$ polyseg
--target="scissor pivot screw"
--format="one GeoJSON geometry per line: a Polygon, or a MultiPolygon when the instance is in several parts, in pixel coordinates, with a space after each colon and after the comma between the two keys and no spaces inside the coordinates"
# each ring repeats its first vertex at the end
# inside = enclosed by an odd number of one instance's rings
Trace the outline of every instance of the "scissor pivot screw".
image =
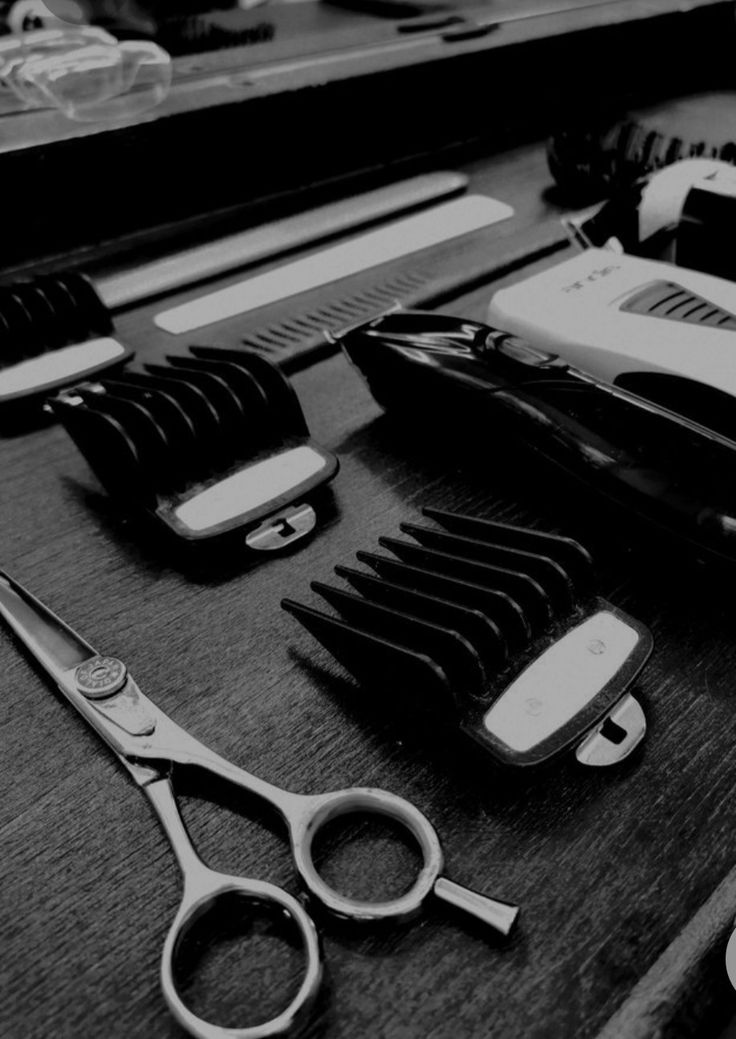
{"type": "Polygon", "coordinates": [[[91,699],[105,698],[119,691],[125,684],[127,677],[127,669],[124,663],[116,658],[105,656],[96,656],[77,667],[75,678],[78,690],[85,696],[91,699]]]}

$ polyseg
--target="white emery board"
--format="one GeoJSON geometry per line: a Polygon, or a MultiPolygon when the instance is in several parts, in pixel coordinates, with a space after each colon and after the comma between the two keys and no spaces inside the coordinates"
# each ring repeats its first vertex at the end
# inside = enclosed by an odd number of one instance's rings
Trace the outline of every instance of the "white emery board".
{"type": "Polygon", "coordinates": [[[504,220],[513,215],[513,209],[505,203],[485,196],[471,195],[432,207],[418,214],[394,221],[378,229],[358,236],[262,274],[246,278],[235,284],[160,313],[153,319],[158,327],[172,334],[188,333],[214,323],[237,316],[408,255],[504,220]]]}

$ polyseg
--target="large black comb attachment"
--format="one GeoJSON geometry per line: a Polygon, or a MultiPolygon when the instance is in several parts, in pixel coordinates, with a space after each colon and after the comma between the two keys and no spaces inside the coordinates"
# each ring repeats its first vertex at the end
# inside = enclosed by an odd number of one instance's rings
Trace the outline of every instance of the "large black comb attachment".
{"type": "MultiPolygon", "coordinates": [[[[593,565],[587,550],[571,539],[428,508],[423,514],[442,528],[405,522],[400,528],[414,540],[379,538],[381,546],[394,555],[359,551],[358,557],[373,573],[338,565],[335,572],[351,586],[349,591],[315,581],[311,587],[340,614],[340,618],[286,599],[282,604],[359,680],[379,685],[390,697],[407,699],[409,711],[432,705],[486,747],[501,763],[534,764],[544,761],[579,739],[607,714],[647,657],[651,639],[645,629],[593,595],[593,565]],[[586,675],[592,665],[591,683],[604,678],[603,686],[571,709],[549,684],[538,693],[526,690],[543,658],[549,660],[549,682],[570,679],[572,702],[581,697],[573,673],[586,675]],[[559,724],[545,727],[540,718],[545,713],[559,715],[559,724]],[[560,672],[560,660],[570,643],[570,670],[560,672]],[[513,687],[512,703],[498,705],[513,687]],[[527,726],[524,712],[537,712],[527,726]],[[542,735],[531,740],[530,729],[542,735]]],[[[622,743],[635,741],[632,734],[623,733],[622,743]]]]}
{"type": "MultiPolygon", "coordinates": [[[[266,360],[247,352],[195,346],[188,355],[168,358],[168,364],[145,364],[145,372],[125,372],[94,384],[83,384],[57,396],[49,403],[109,493],[129,506],[142,508],[175,533],[193,542],[225,534],[281,512],[297,498],[332,477],[337,469],[337,458],[311,442],[298,399],[283,374],[266,360]]],[[[278,548],[301,536],[302,530],[285,519],[275,535],[256,547],[278,548]]],[[[314,515],[305,506],[295,524],[313,522],[314,515]]]]}

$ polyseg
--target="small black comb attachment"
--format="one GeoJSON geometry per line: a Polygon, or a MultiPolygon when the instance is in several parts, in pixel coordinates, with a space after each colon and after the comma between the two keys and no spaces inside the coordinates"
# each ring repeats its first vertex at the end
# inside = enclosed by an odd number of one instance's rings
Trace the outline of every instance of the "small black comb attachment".
{"type": "MultiPolygon", "coordinates": [[[[93,394],[83,387],[79,392],[84,404],[115,419],[134,448],[143,479],[141,484],[163,494],[175,487],[223,472],[239,461],[253,458],[268,446],[275,449],[285,443],[286,437],[269,411],[269,391],[251,372],[250,359],[239,356],[238,364],[229,359],[220,370],[217,362],[212,360],[201,364],[194,358],[171,358],[169,364],[146,364],[144,373],[125,372],[113,380],[102,380],[93,394]],[[230,368],[238,369],[239,381],[230,378],[230,368]]],[[[76,408],[75,439],[84,453],[84,408],[76,408]]],[[[63,420],[67,410],[65,400],[55,400],[52,405],[63,420]]],[[[115,488],[115,472],[100,474],[109,490],[115,488]]],[[[271,386],[285,378],[277,371],[275,381],[269,377],[271,386]]],[[[258,371],[263,369],[263,358],[256,359],[258,371]]]]}
{"type": "Polygon", "coordinates": [[[90,282],[82,274],[66,274],[54,276],[45,276],[0,287],[0,369],[54,349],[96,337],[109,335],[113,328],[110,314],[90,282]]]}
{"type": "Polygon", "coordinates": [[[220,402],[219,414],[226,426],[241,433],[247,428],[252,440],[259,438],[264,441],[276,431],[266,396],[254,378],[240,365],[190,358],[168,357],[168,362],[183,372],[192,372],[202,374],[215,386],[215,393],[220,402]]]}
{"type": "Polygon", "coordinates": [[[270,413],[276,426],[285,432],[297,436],[308,436],[309,430],[296,394],[291,385],[277,366],[258,354],[216,347],[202,346],[193,346],[190,351],[197,359],[214,360],[224,363],[228,361],[243,368],[243,357],[247,355],[246,371],[256,380],[268,402],[270,413]]]}
{"type": "Polygon", "coordinates": [[[155,364],[146,364],[145,372],[166,381],[170,391],[176,383],[185,393],[180,399],[194,426],[198,441],[202,444],[207,454],[223,447],[226,428],[222,412],[222,389],[216,381],[192,375],[170,366],[155,364]]]}
{"type": "Polygon", "coordinates": [[[105,488],[111,493],[129,497],[130,501],[150,507],[155,505],[156,495],[153,482],[150,478],[146,461],[141,452],[141,438],[136,442],[129,434],[125,424],[108,408],[99,408],[97,401],[97,385],[84,385],[64,393],[64,412],[61,416],[54,403],[53,408],[68,433],[84,455],[90,467],[105,488]]]}
{"type": "Polygon", "coordinates": [[[301,503],[299,514],[279,515],[301,496],[334,476],[338,460],[309,440],[299,402],[284,375],[266,359],[245,352],[198,347],[195,354],[169,358],[167,363],[146,364],[144,372],[127,372],[59,394],[49,403],[109,492],[127,505],[141,505],[176,533],[195,540],[218,535],[278,513],[280,525],[272,531],[258,529],[258,544],[246,543],[262,550],[280,549],[313,528],[315,512],[301,503]]]}
{"type": "Polygon", "coordinates": [[[198,443],[193,423],[173,393],[159,387],[153,387],[145,377],[139,378],[132,373],[125,373],[115,380],[105,379],[106,402],[110,401],[112,396],[137,403],[148,413],[165,444],[165,449],[160,455],[160,464],[153,482],[155,486],[164,487],[171,490],[183,486],[194,467],[193,457],[198,456],[198,443]]]}
{"type": "Polygon", "coordinates": [[[565,574],[567,581],[580,587],[592,588],[594,581],[594,570],[592,558],[584,547],[571,538],[470,516],[430,507],[424,507],[421,513],[447,529],[461,535],[523,552],[540,555],[555,562],[565,574]]]}
{"type": "MultiPolygon", "coordinates": [[[[646,629],[592,594],[592,561],[587,551],[571,539],[428,508],[423,515],[438,522],[444,530],[416,523],[403,523],[400,530],[414,541],[381,536],[378,542],[395,556],[360,551],[357,558],[373,572],[338,565],[334,571],[352,587],[350,591],[317,581],[311,585],[339,617],[286,600],[283,604],[354,676],[378,685],[392,702],[409,698],[413,710],[420,691],[404,687],[407,680],[427,683],[423,705],[433,704],[447,714],[450,704],[453,722],[504,763],[537,764],[579,741],[612,710],[649,653],[652,641],[646,629]]],[[[616,750],[590,753],[591,739],[609,739],[592,735],[580,744],[588,758],[609,763],[618,759],[616,750]]],[[[646,729],[640,709],[635,704],[638,730],[624,734],[627,744],[620,754],[628,754],[646,729]]]]}
{"type": "Polygon", "coordinates": [[[90,282],[81,274],[69,274],[46,276],[0,286],[0,420],[9,426],[19,419],[26,421],[35,414],[40,418],[43,413],[39,406],[50,393],[108,371],[121,368],[132,356],[132,352],[115,338],[110,314],[90,282]]]}

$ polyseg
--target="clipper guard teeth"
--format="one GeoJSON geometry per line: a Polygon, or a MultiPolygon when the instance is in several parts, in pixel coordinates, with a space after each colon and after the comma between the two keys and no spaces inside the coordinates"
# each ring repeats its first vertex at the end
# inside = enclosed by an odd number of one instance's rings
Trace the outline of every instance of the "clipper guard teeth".
{"type": "Polygon", "coordinates": [[[80,273],[43,276],[0,287],[0,417],[12,416],[22,407],[32,403],[38,404],[48,393],[79,380],[122,365],[132,356],[131,351],[112,337],[113,326],[110,314],[91,283],[80,273]]]}
{"type": "Polygon", "coordinates": [[[193,347],[188,355],[168,358],[167,364],[146,364],[144,372],[128,372],[94,383],[84,383],[53,398],[49,404],[111,496],[128,509],[141,511],[186,542],[200,542],[244,533],[247,548],[269,551],[284,547],[313,530],[316,520],[313,508],[300,500],[334,476],[339,465],[335,456],[311,441],[298,399],[286,378],[270,362],[246,352],[208,347],[193,347]]]}
{"type": "MultiPolygon", "coordinates": [[[[593,563],[585,548],[568,538],[428,508],[422,514],[439,525],[403,523],[400,530],[414,540],[383,536],[378,543],[393,555],[361,551],[356,556],[371,572],[340,565],[334,571],[349,585],[347,589],[314,581],[312,588],[340,617],[286,599],[281,604],[359,680],[380,688],[390,699],[401,698],[409,712],[431,706],[486,748],[500,764],[541,764],[586,737],[620,702],[623,693],[643,665],[651,649],[651,637],[644,627],[594,595],[593,563]]],[[[639,733],[623,733],[621,754],[607,746],[602,757],[619,760],[640,741],[645,725],[639,733]]]]}

